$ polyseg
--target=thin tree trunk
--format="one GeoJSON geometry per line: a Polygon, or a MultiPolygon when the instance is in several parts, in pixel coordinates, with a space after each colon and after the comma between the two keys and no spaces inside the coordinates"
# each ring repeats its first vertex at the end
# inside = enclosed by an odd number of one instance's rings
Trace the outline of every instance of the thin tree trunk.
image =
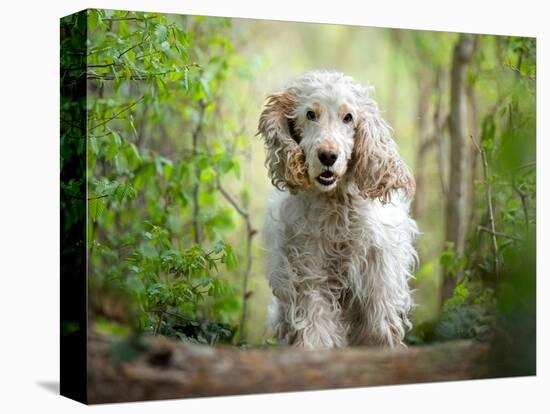
{"type": "Polygon", "coordinates": [[[416,190],[421,196],[414,198],[412,209],[414,217],[418,220],[424,217],[426,201],[426,197],[421,195],[425,193],[426,177],[426,166],[425,157],[431,144],[431,138],[428,133],[428,117],[431,89],[427,77],[421,70],[417,75],[418,89],[418,95],[416,121],[417,138],[418,142],[415,164],[415,170],[416,190]]]}
{"type": "Polygon", "coordinates": [[[486,154],[484,148],[483,150],[472,135],[472,140],[481,157],[483,169],[483,174],[485,185],[486,197],[488,209],[489,229],[489,233],[491,236],[493,255],[493,269],[496,277],[498,278],[499,272],[499,260],[497,236],[495,225],[494,212],[492,198],[492,186],[489,177],[489,169],[486,154]]]}
{"type": "MultiPolygon", "coordinates": [[[[470,167],[468,182],[468,214],[467,237],[477,232],[477,224],[479,221],[479,216],[478,211],[473,207],[476,205],[477,197],[475,186],[476,181],[480,178],[478,168],[478,159],[480,154],[475,145],[469,145],[470,167]]],[[[468,101],[470,113],[469,119],[470,125],[470,129],[474,137],[479,136],[478,130],[479,122],[477,110],[477,102],[474,88],[470,87],[467,88],[468,101]]]]}
{"type": "MultiPolygon", "coordinates": [[[[466,74],[468,65],[472,58],[475,48],[475,36],[467,34],[461,34],[453,52],[453,56],[451,72],[450,115],[450,170],[446,214],[446,232],[445,241],[453,243],[455,252],[461,255],[464,251],[466,224],[467,175],[466,167],[468,159],[467,124],[468,126],[467,111],[468,100],[467,95],[466,74]]],[[[460,275],[445,274],[442,285],[441,298],[441,304],[452,295],[456,282],[460,275]]]]}
{"type": "MultiPolygon", "coordinates": [[[[193,189],[193,218],[194,238],[194,242],[199,245],[201,241],[200,214],[199,197],[200,188],[200,184],[196,183],[193,189]]],[[[202,99],[199,104],[199,117],[194,131],[192,137],[192,153],[194,157],[198,152],[199,139],[201,133],[203,120],[204,120],[206,104],[202,99]]]]}

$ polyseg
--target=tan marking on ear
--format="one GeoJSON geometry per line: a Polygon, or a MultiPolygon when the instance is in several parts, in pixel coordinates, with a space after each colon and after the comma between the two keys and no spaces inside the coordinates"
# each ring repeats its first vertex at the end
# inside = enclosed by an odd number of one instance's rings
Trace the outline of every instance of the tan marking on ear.
{"type": "Polygon", "coordinates": [[[274,186],[279,189],[287,188],[291,193],[295,193],[299,190],[307,190],[311,185],[307,171],[307,167],[303,150],[298,144],[294,134],[299,133],[298,128],[293,126],[292,117],[295,105],[295,96],[290,89],[286,91],[272,94],[266,99],[263,112],[260,116],[259,127],[259,133],[263,136],[266,148],[266,165],[268,169],[268,174],[274,186]]]}
{"type": "Polygon", "coordinates": [[[292,96],[287,92],[280,92],[278,93],[274,93],[267,97],[265,104],[265,107],[268,108],[276,109],[279,115],[282,116],[289,113],[293,110],[295,102],[292,96]]]}
{"type": "Polygon", "coordinates": [[[286,116],[293,110],[295,102],[293,96],[289,93],[285,91],[271,94],[265,99],[264,108],[260,117],[259,123],[258,134],[266,134],[267,131],[277,125],[283,125],[286,121],[286,116]]]}
{"type": "Polygon", "coordinates": [[[301,147],[297,146],[297,145],[288,151],[286,165],[287,163],[287,168],[285,172],[285,177],[287,184],[291,190],[301,189],[306,191],[311,185],[307,171],[307,166],[305,160],[305,155],[301,147]]]}
{"type": "Polygon", "coordinates": [[[375,124],[376,119],[370,119],[362,117],[357,130],[352,157],[352,162],[355,180],[361,193],[365,196],[373,199],[377,198],[386,203],[391,201],[391,190],[403,189],[411,198],[415,191],[415,181],[409,169],[399,155],[387,127],[379,121],[375,124]],[[369,121],[373,123],[369,127],[369,121]]]}

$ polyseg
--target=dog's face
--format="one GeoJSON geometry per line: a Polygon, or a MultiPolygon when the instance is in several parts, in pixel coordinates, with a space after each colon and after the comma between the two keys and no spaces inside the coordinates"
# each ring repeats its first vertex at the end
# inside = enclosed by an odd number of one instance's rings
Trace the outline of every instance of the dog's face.
{"type": "Polygon", "coordinates": [[[295,106],[294,116],[290,122],[293,122],[293,137],[303,151],[309,181],[316,190],[324,192],[334,189],[347,170],[354,146],[355,136],[355,115],[350,96],[346,96],[345,91],[330,87],[328,90],[316,91],[307,96],[302,96],[295,106]]]}
{"type": "Polygon", "coordinates": [[[391,190],[405,188],[410,195],[414,190],[414,181],[407,167],[399,156],[389,128],[381,117],[376,103],[368,96],[370,90],[355,83],[351,78],[335,72],[315,71],[304,74],[291,82],[285,91],[270,95],[260,118],[259,131],[265,140],[267,153],[266,164],[273,183],[279,189],[288,188],[291,192],[310,191],[330,192],[343,183],[355,182],[361,196],[389,200],[391,190]]]}

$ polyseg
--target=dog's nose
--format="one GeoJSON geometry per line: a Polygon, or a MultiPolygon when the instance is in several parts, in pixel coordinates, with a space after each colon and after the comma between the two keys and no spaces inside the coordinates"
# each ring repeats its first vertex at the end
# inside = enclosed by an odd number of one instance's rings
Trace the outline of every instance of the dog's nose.
{"type": "Polygon", "coordinates": [[[336,161],[338,157],[338,154],[331,150],[321,149],[318,151],[318,155],[319,159],[323,165],[328,166],[332,166],[336,161]]]}

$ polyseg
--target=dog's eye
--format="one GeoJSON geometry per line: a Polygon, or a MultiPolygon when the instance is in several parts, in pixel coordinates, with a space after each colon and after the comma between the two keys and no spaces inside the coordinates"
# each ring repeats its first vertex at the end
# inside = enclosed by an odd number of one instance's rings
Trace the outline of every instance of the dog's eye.
{"type": "Polygon", "coordinates": [[[311,111],[307,111],[306,116],[308,120],[314,120],[316,119],[316,115],[315,112],[310,110],[311,111]]]}
{"type": "Polygon", "coordinates": [[[344,116],[343,121],[345,123],[350,123],[353,119],[353,118],[351,113],[348,113],[344,116]]]}

